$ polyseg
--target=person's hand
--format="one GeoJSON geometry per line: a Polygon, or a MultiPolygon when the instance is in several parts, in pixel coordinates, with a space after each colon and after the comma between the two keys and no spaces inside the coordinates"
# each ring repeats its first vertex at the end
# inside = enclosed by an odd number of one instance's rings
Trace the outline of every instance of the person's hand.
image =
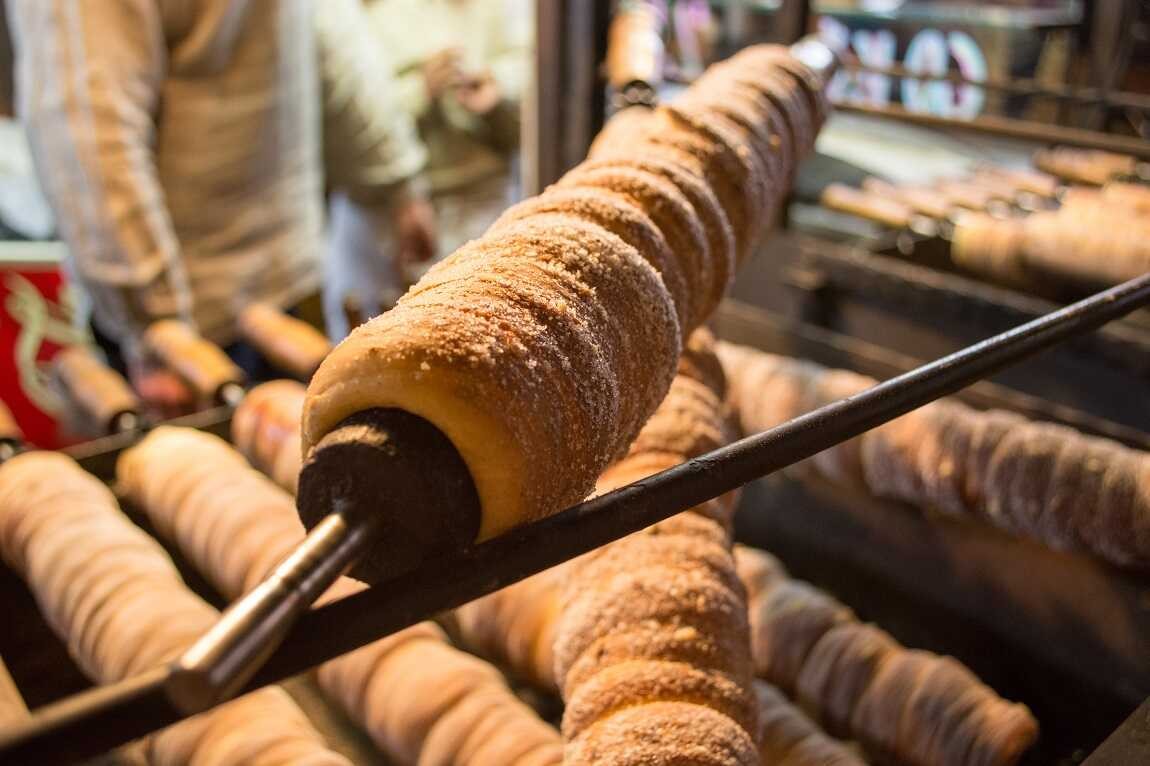
{"type": "Polygon", "coordinates": [[[127,363],[129,376],[132,386],[151,415],[160,419],[168,419],[193,412],[197,398],[191,388],[175,373],[156,364],[142,355],[135,354],[129,356],[127,363]]]}
{"type": "Polygon", "coordinates": [[[395,233],[397,244],[398,261],[402,264],[424,263],[431,260],[435,257],[437,249],[437,239],[434,209],[428,200],[422,197],[415,197],[405,201],[396,207],[394,218],[395,233]]]}
{"type": "Polygon", "coordinates": [[[457,84],[454,90],[455,97],[464,108],[473,114],[481,116],[489,113],[497,106],[502,98],[502,93],[500,87],[490,73],[485,73],[481,75],[466,78],[457,84]]]}
{"type": "Polygon", "coordinates": [[[462,52],[457,48],[449,48],[435,54],[422,64],[422,73],[427,94],[432,101],[436,100],[445,93],[459,84],[464,78],[461,67],[462,52]]]}

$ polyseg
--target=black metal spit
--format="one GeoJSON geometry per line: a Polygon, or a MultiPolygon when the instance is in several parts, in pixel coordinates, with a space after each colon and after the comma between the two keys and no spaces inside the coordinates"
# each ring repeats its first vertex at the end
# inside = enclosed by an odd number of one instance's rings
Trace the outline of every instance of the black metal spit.
{"type": "MultiPolygon", "coordinates": [[[[804,459],[944,395],[950,394],[1004,367],[1150,303],[1150,273],[881,383],[870,389],[616,491],[589,500],[552,517],[511,532],[495,540],[433,559],[385,584],[305,613],[287,640],[272,655],[241,692],[279,681],[438,613],[489,593],[804,459]]],[[[144,735],[196,712],[179,708],[170,695],[173,668],[159,668],[136,678],[86,692],[38,710],[30,721],[0,736],[0,760],[14,763],[67,763],[89,756],[144,735]]]]}

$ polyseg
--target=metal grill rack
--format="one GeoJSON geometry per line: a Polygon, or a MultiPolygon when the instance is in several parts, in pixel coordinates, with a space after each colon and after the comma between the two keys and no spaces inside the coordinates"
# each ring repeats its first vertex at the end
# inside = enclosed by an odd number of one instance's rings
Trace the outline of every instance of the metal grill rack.
{"type": "MultiPolygon", "coordinates": [[[[1055,309],[1054,303],[923,265],[893,247],[878,252],[798,237],[794,263],[784,277],[797,297],[796,310],[801,319],[817,326],[896,346],[921,356],[939,354],[1055,309]]],[[[1150,403],[1130,395],[1150,377],[1150,333],[1141,317],[1117,321],[1095,335],[1070,342],[1032,362],[1024,372],[1003,374],[1003,383],[1135,428],[1150,429],[1150,403]]]]}
{"type": "MultiPolygon", "coordinates": [[[[838,215],[828,216],[829,228],[816,223],[809,231],[815,237],[796,237],[789,252],[776,252],[779,261],[787,261],[780,278],[792,288],[794,316],[810,324],[898,347],[923,358],[944,354],[978,339],[1047,312],[1091,291],[1086,285],[1063,284],[1050,280],[1027,293],[990,283],[955,267],[950,256],[949,222],[936,223],[930,232],[888,229],[877,225],[838,228],[838,215]]],[[[1023,373],[1005,373],[1001,382],[1131,427],[1150,429],[1150,407],[1133,395],[1150,377],[1150,313],[1139,312],[1086,339],[1069,343],[1033,361],[1023,373]]],[[[1143,136],[1083,129],[1066,124],[988,115],[967,120],[917,113],[898,105],[879,107],[841,102],[835,109],[958,133],[974,133],[1027,141],[1039,145],[1065,145],[1127,154],[1145,160],[1150,158],[1150,141],[1143,136]]],[[[1143,122],[1135,129],[1145,131],[1150,96],[1112,88],[1046,84],[1027,78],[974,79],[954,70],[935,75],[847,60],[840,63],[845,70],[922,81],[942,81],[1055,103],[1060,121],[1077,109],[1141,116],[1143,122]]],[[[1150,170],[1144,161],[1131,181],[1145,184],[1150,170]]]]}
{"type": "MultiPolygon", "coordinates": [[[[305,613],[290,635],[244,688],[251,689],[284,679],[435,614],[474,599],[793,464],[937,398],[959,390],[1025,358],[1087,336],[1093,330],[1150,303],[1150,274],[1058,310],[1010,314],[1010,329],[929,364],[913,367],[856,341],[804,330],[789,340],[830,354],[851,355],[896,376],[866,392],[833,404],[632,485],[594,499],[480,545],[451,552],[389,582],[305,613]]],[[[160,668],[136,678],[83,692],[35,711],[28,723],[0,733],[0,762],[49,764],[72,762],[146,734],[199,711],[179,708],[169,693],[172,668],[160,668]]],[[[1007,599],[997,602],[983,620],[1017,647],[1049,644],[1033,667],[1060,667],[1054,680],[1067,681],[1058,693],[1090,686],[1088,674],[1107,687],[1105,703],[1082,728],[1092,736],[1113,727],[1116,716],[1150,693],[1150,675],[1142,654],[1119,644],[1105,622],[1085,638],[1073,625],[1051,625],[1011,611],[1017,604],[1007,599]],[[1065,668],[1074,660],[1057,653],[1087,646],[1095,651],[1075,675],[1065,668]]],[[[878,578],[875,557],[887,558],[881,531],[921,542],[932,529],[873,502],[854,515],[835,517],[827,499],[834,490],[815,487],[808,510],[823,502],[823,514],[790,519],[752,491],[743,518],[741,537],[752,542],[768,535],[801,560],[816,536],[831,529],[838,554],[853,546],[878,578]],[[875,545],[846,545],[856,535],[863,535],[875,545]]],[[[923,566],[920,557],[934,551],[996,550],[1006,556],[1002,576],[1009,581],[1011,567],[1068,565],[1045,551],[1022,552],[993,535],[964,549],[940,541],[947,533],[918,551],[898,550],[884,576],[901,578],[923,566]]],[[[1088,762],[1093,765],[1138,762],[1150,756],[1150,727],[1144,707],[1118,728],[1088,762]]],[[[932,617],[968,621],[982,592],[944,586],[908,595],[908,603],[936,602],[932,617]]],[[[1090,413],[1055,408],[1046,410],[1054,419],[1146,447],[1145,437],[1134,429],[1109,423],[1090,413]]],[[[1119,589],[1123,604],[1134,610],[1141,600],[1140,582],[1079,559],[1069,573],[1119,589]]],[[[111,437],[77,452],[84,468],[108,479],[117,453],[131,442],[131,436],[111,437]]],[[[760,339],[768,335],[768,322],[731,307],[718,321],[736,341],[740,326],[760,339]]],[[[1000,400],[1043,413],[1044,403],[981,385],[970,394],[990,404],[1000,400]]],[[[183,424],[221,432],[227,428],[228,410],[215,410],[183,424]]],[[[1119,331],[1112,328],[1089,337],[1097,344],[1119,331]]],[[[840,496],[836,505],[863,504],[861,498],[840,496]]],[[[1138,625],[1150,626],[1146,614],[1138,612],[1138,625]]],[[[1075,701],[1060,700],[1062,712],[1075,701]]]]}
{"type": "MultiPolygon", "coordinates": [[[[894,632],[905,644],[959,657],[1008,698],[1028,700],[1043,726],[1042,740],[1025,763],[1056,763],[1078,749],[1089,753],[1087,742],[1100,742],[1150,691],[1150,669],[1144,660],[1146,648],[1127,641],[1134,636],[1150,637],[1150,611],[1141,604],[1145,580],[1141,575],[1119,572],[1086,556],[1059,553],[1009,537],[997,530],[928,514],[822,478],[816,470],[794,476],[784,472],[747,486],[736,530],[739,541],[771,550],[797,576],[837,594],[863,616],[894,632]]],[[[747,303],[730,300],[720,311],[714,329],[728,341],[884,379],[920,365],[918,360],[857,338],[786,319],[747,303]]],[[[1056,422],[1139,449],[1150,448],[1148,434],[984,380],[955,395],[974,409],[1010,409],[1037,420],[1056,422]]]]}
{"type": "MultiPolygon", "coordinates": [[[[890,380],[848,400],[841,401],[657,475],[642,482],[593,499],[550,518],[519,529],[490,542],[433,560],[387,584],[309,611],[246,688],[255,688],[296,674],[416,622],[507,585],[792,464],[943,395],[954,392],[1000,368],[1150,303],[1150,274],[890,380]]],[[[59,763],[101,752],[199,711],[177,708],[168,692],[172,669],[160,668],[136,678],[83,693],[37,711],[28,723],[5,732],[0,741],[0,757],[12,763],[59,763]]],[[[88,457],[88,468],[100,472],[100,462],[112,459],[115,447],[88,457]]]]}

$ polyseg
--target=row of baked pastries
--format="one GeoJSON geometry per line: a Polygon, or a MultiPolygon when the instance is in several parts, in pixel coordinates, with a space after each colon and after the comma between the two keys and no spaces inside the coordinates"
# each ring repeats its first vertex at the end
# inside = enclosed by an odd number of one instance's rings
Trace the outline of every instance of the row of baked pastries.
{"type": "MultiPolygon", "coordinates": [[[[898,500],[949,515],[981,521],[1058,550],[1082,550],[1117,565],[1145,570],[1150,564],[1150,454],[1107,439],[1090,436],[1065,426],[1028,420],[1019,414],[1001,410],[977,411],[952,398],[942,398],[815,456],[809,464],[828,479],[864,488],[875,496],[898,500]]],[[[754,434],[877,384],[873,378],[721,342],[717,350],[731,383],[731,398],[745,432],[754,434]]]]}
{"type": "MultiPolygon", "coordinates": [[[[429,274],[401,305],[332,355],[313,384],[305,435],[313,443],[327,426],[365,407],[402,406],[439,424],[464,455],[484,501],[484,537],[578,499],[612,458],[624,457],[600,477],[600,490],[623,484],[723,442],[721,370],[705,353],[686,357],[672,386],[683,335],[712,312],[739,258],[749,253],[799,155],[808,149],[823,113],[816,79],[780,48],[748,50],[708,75],[705,88],[628,126],[627,138],[605,136],[593,161],[578,168],[548,193],[509,212],[484,239],[470,245],[429,274]]],[[[720,499],[572,564],[555,641],[567,705],[568,761],[602,763],[758,763],[781,730],[850,760],[769,693],[756,695],[751,684],[747,605],[730,556],[729,503],[720,499]]],[[[221,589],[234,596],[251,587],[300,536],[284,493],[256,480],[233,452],[161,429],[124,457],[121,481],[162,532],[175,538],[221,589]]],[[[480,716],[508,692],[480,668],[466,696],[458,685],[469,673],[443,674],[455,660],[431,626],[420,626],[321,669],[320,681],[402,760],[429,761],[433,740],[443,762],[467,762],[455,744],[475,755],[488,740],[463,723],[463,710],[480,716]],[[402,711],[393,690],[418,681],[429,694],[402,711]],[[444,709],[418,703],[451,697],[444,709]]],[[[528,730],[540,734],[530,758],[550,762],[557,755],[546,729],[515,705],[500,705],[519,719],[512,745],[521,746],[528,730]]],[[[343,582],[332,595],[357,587],[343,582]]]]}
{"type": "MultiPolygon", "coordinates": [[[[517,698],[492,665],[452,647],[440,627],[425,621],[378,640],[318,667],[315,678],[321,690],[370,736],[389,761],[399,764],[435,763],[456,766],[549,766],[561,762],[562,750],[558,733],[517,698]]],[[[248,465],[240,454],[220,438],[190,429],[161,427],[121,455],[117,467],[118,489],[146,514],[157,534],[179,548],[187,560],[221,593],[234,600],[263,580],[304,537],[291,496],[248,465]]],[[[252,407],[274,413],[289,410],[294,403],[298,419],[300,398],[291,396],[292,387],[268,385],[252,407]]],[[[366,586],[343,577],[321,597],[321,602],[344,597],[366,586]]]]}
{"type": "MultiPolygon", "coordinates": [[[[120,681],[170,661],[213,625],[219,614],[185,585],[167,553],[123,514],[110,491],[67,456],[51,452],[29,452],[0,465],[0,551],[6,563],[28,583],[46,620],[63,641],[86,674],[99,684],[120,681]]],[[[156,764],[216,766],[312,764],[330,766],[349,766],[351,762],[331,749],[284,690],[270,686],[161,731],[132,746],[134,755],[156,764]]]]}
{"type": "MultiPolygon", "coordinates": [[[[541,672],[553,680],[561,672],[567,708],[564,717],[567,763],[627,762],[627,758],[692,758],[691,763],[775,763],[818,764],[828,755],[845,764],[860,760],[829,738],[778,693],[752,684],[746,607],[731,558],[729,524],[733,501],[725,497],[563,566],[565,588],[549,573],[551,587],[515,610],[528,619],[504,622],[486,606],[499,603],[498,595],[460,612],[467,636],[482,634],[520,654],[542,656],[541,672]],[[558,665],[551,645],[561,646],[558,665]]],[[[669,393],[622,460],[610,467],[597,482],[601,491],[620,485],[724,444],[730,435],[726,422],[724,378],[707,332],[697,330],[688,344],[669,393]]],[[[258,445],[260,433],[279,434],[282,428],[260,428],[261,423],[289,422],[299,399],[294,388],[267,385],[241,407],[237,440],[258,445]]],[[[145,481],[160,492],[180,469],[165,464],[158,432],[125,456],[123,480],[145,481]]],[[[168,511],[165,516],[236,525],[264,540],[282,538],[234,518],[234,508],[201,509],[190,512],[168,511]]],[[[230,460],[226,469],[205,456],[196,460],[203,476],[190,481],[232,486],[247,482],[230,460]]],[[[193,441],[222,457],[226,448],[214,438],[188,433],[181,454],[193,454],[193,441]]],[[[230,535],[187,529],[181,539],[224,542],[230,535]]],[[[189,552],[193,560],[223,560],[220,553],[189,552]]],[[[251,454],[275,452],[272,438],[251,454]]],[[[509,590],[515,594],[531,593],[529,582],[509,590]]],[[[421,675],[413,672],[407,681],[423,689],[421,675]]],[[[266,515],[271,504],[264,498],[259,515],[266,515]]],[[[274,461],[263,461],[266,470],[275,470],[274,461]]],[[[155,517],[162,532],[168,524],[155,517]]]]}
{"type": "MultiPolygon", "coordinates": [[[[625,757],[674,757],[690,752],[716,763],[752,762],[806,764],[859,763],[860,755],[827,736],[778,691],[791,695],[835,735],[861,743],[865,753],[885,761],[912,764],[983,762],[1013,764],[1035,739],[1035,721],[1025,707],[1003,701],[956,660],[902,647],[879,628],[857,622],[849,609],[804,583],[792,580],[769,555],[744,550],[731,560],[729,526],[732,498],[716,501],[456,610],[456,629],[468,646],[551,692],[561,692],[569,705],[563,719],[570,763],[625,757]],[[750,680],[750,670],[776,687],[750,680]]],[[[725,376],[706,333],[697,332],[691,339],[670,392],[626,455],[598,480],[601,491],[624,484],[721,445],[732,435],[726,424],[725,376]]],[[[300,410],[298,390],[268,387],[250,406],[289,422],[300,410]],[[279,393],[283,401],[270,405],[266,397],[279,393]]],[[[858,376],[827,386],[825,376],[811,376],[813,396],[866,384],[858,376]]],[[[150,470],[134,472],[166,485],[159,454],[150,470]]],[[[208,468],[215,482],[238,484],[236,472],[208,468]]],[[[228,535],[187,533],[186,539],[221,540],[228,535]]],[[[227,450],[215,439],[195,438],[221,453],[227,450]]],[[[230,518],[230,506],[201,517],[230,518]]],[[[783,389],[767,386],[764,393],[786,393],[783,389]]]]}
{"type": "MultiPolygon", "coordinates": [[[[738,577],[750,595],[751,642],[745,643],[745,620],[715,607],[743,598],[730,584],[729,538],[725,530],[731,503],[715,503],[458,609],[456,629],[470,647],[547,690],[559,691],[554,648],[561,637],[565,691],[573,709],[567,731],[579,756],[611,735],[610,749],[651,755],[652,748],[681,753],[676,737],[650,743],[642,735],[664,716],[709,707],[714,724],[693,743],[705,749],[717,737],[756,739],[759,756],[766,763],[857,763],[860,755],[830,739],[773,688],[756,681],[758,728],[742,726],[728,716],[732,690],[748,706],[747,666],[794,697],[836,735],[862,743],[865,753],[901,763],[963,762],[971,742],[989,762],[1012,763],[1034,739],[1034,720],[1024,708],[1001,700],[955,660],[900,647],[879,628],[857,623],[848,609],[802,583],[788,579],[771,558],[745,551],[739,557],[738,577]],[[651,599],[668,587],[677,593],[659,598],[665,608],[652,619],[631,596],[637,586],[651,599]],[[913,724],[919,710],[931,710],[931,726],[913,724]],[[694,697],[683,700],[684,677],[692,681],[694,697]],[[911,724],[894,728],[887,720],[905,717],[911,724]],[[633,711],[620,720],[616,709],[633,711]]],[[[260,524],[235,515],[234,503],[203,504],[184,515],[216,531],[186,530],[177,537],[202,548],[185,550],[194,561],[225,561],[228,538],[256,537],[283,552],[299,537],[291,522],[289,504],[264,482],[260,482],[215,438],[190,433],[150,439],[131,454],[134,477],[147,477],[155,488],[167,487],[180,469],[164,463],[174,451],[205,467],[189,483],[208,481],[221,487],[259,485],[260,524]],[[273,533],[272,506],[288,533],[273,533]]],[[[723,421],[725,376],[704,334],[690,342],[672,389],[623,461],[608,469],[599,482],[604,490],[715,447],[730,436],[723,421]]],[[[252,457],[294,447],[302,398],[299,387],[267,384],[241,406],[233,439],[246,444],[252,457]]],[[[795,386],[817,398],[849,392],[868,380],[807,365],[810,385],[795,386]]],[[[787,390],[765,384],[767,399],[789,410],[787,390]]],[[[260,577],[235,573],[231,593],[260,577]]],[[[443,683],[412,670],[407,684],[443,683]]],[[[394,729],[381,717],[369,731],[394,729]]],[[[275,474],[277,461],[263,461],[263,469],[275,474]]],[[[745,395],[750,378],[742,378],[738,390],[745,395]]],[[[215,569],[208,577],[227,577],[225,569],[215,569]]],[[[167,525],[156,515],[156,527],[164,532],[167,525]]]]}
{"type": "MultiPolygon", "coordinates": [[[[468,464],[483,501],[483,537],[580,499],[593,475],[618,456],[664,392],[683,334],[707,317],[720,299],[739,260],[750,253],[800,155],[808,150],[822,115],[818,84],[783,51],[766,48],[749,51],[712,71],[678,103],[618,122],[597,141],[590,158],[543,195],[509,210],[486,235],[432,271],[390,314],[370,324],[333,353],[312,383],[304,423],[305,444],[313,445],[342,418],[371,407],[399,407],[425,417],[447,433],[468,464]]],[[[688,751],[698,763],[757,763],[761,719],[751,686],[745,603],[733,571],[722,503],[709,506],[604,549],[568,567],[566,593],[553,638],[555,665],[568,706],[564,726],[572,762],[637,762],[688,751]]],[[[707,397],[705,383],[683,378],[625,458],[600,478],[600,489],[625,483],[691,456],[695,432],[657,433],[667,419],[681,426],[707,397]]]]}
{"type": "MultiPolygon", "coordinates": [[[[729,505],[717,502],[610,548],[577,567],[569,582],[575,593],[591,584],[622,618],[586,625],[587,610],[574,608],[566,618],[563,667],[581,708],[573,716],[597,736],[577,738],[576,756],[592,744],[596,756],[616,751],[649,757],[653,748],[685,753],[684,736],[699,750],[722,728],[687,726],[680,737],[667,736],[676,728],[658,724],[662,716],[705,704],[706,696],[667,700],[683,693],[682,670],[689,663],[697,681],[717,661],[736,664],[723,673],[729,676],[747,662],[746,620],[716,607],[724,599],[742,600],[742,587],[733,586],[723,528],[729,505]],[[659,589],[660,574],[691,560],[682,570],[711,585],[720,599],[700,601],[701,612],[681,603],[693,599],[673,577],[663,603],[675,607],[661,615],[641,615],[623,597],[630,581],[659,589]],[[641,685],[611,689],[594,679],[621,664],[625,676],[648,667],[656,670],[641,685]],[[642,696],[621,719],[601,709],[604,694],[642,696]],[[640,574],[618,581],[616,565],[628,560],[640,574]],[[660,730],[662,740],[641,735],[660,730]],[[579,644],[595,650],[571,652],[579,644]]],[[[212,611],[185,588],[165,554],[118,511],[110,493],[68,459],[52,453],[32,453],[0,467],[0,516],[5,558],[29,579],[45,612],[95,678],[111,681],[178,652],[213,620],[212,611]],[[76,537],[86,541],[89,555],[76,556],[76,537]]],[[[436,751],[445,763],[558,763],[558,737],[511,697],[493,670],[448,648],[439,630],[425,623],[322,667],[319,680],[398,762],[414,763],[436,751]],[[471,740],[476,721],[491,721],[513,736],[471,740]]],[[[124,482],[164,534],[172,534],[192,559],[223,591],[235,594],[272,565],[261,543],[285,552],[300,536],[287,495],[262,482],[217,438],[190,431],[161,429],[126,457],[124,482]],[[190,465],[203,466],[204,472],[184,490],[188,498],[148,496],[190,465]],[[196,497],[195,486],[210,476],[215,503],[196,497]],[[251,503],[242,507],[219,486],[229,486],[251,503]],[[180,517],[183,530],[169,526],[180,517]],[[237,519],[236,507],[250,508],[237,519]]],[[[834,690],[854,675],[821,674],[818,684],[806,680],[835,635],[882,636],[881,631],[852,624],[841,606],[830,608],[840,618],[830,621],[805,617],[793,598],[779,598],[781,573],[744,555],[747,587],[754,601],[755,659],[766,675],[798,696],[841,734],[882,737],[874,742],[901,762],[936,762],[910,756],[895,730],[833,706],[857,698],[834,690]],[[795,649],[809,644],[786,623],[821,628],[814,650],[795,649]],[[789,674],[787,657],[808,656],[807,664],[789,674]]],[[[265,691],[169,730],[151,741],[146,754],[156,762],[239,763],[254,748],[267,748],[264,763],[289,763],[305,750],[320,762],[345,762],[328,751],[297,709],[280,692],[265,691]]],[[[698,376],[687,373],[631,456],[605,477],[606,486],[666,462],[676,449],[703,449],[723,431],[698,376]]],[[[763,762],[801,763],[856,762],[773,692],[758,687],[757,737],[763,762]]],[[[983,688],[980,705],[997,707],[996,719],[964,712],[967,731],[997,738],[995,763],[1010,763],[1034,734],[1025,709],[1004,704],[983,688]]],[[[959,665],[916,653],[928,676],[940,704],[970,701],[958,689],[979,687],[959,665]],[[942,670],[960,683],[942,688],[942,670]]],[[[857,685],[860,710],[905,697],[883,688],[881,652],[859,655],[877,686],[857,685]]],[[[730,685],[719,685],[718,710],[731,709],[730,685]]],[[[748,750],[741,758],[722,757],[715,762],[757,762],[748,750]]],[[[342,583],[331,595],[343,595],[356,586],[342,583]]]]}

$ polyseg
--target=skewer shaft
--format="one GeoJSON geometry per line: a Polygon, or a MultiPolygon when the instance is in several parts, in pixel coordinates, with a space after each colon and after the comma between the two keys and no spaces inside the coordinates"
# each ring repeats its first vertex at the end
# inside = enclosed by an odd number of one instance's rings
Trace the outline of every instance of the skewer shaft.
{"type": "Polygon", "coordinates": [[[166,684],[169,697],[184,713],[193,714],[207,709],[235,695],[282,642],[295,622],[360,556],[371,543],[373,528],[369,517],[350,522],[338,512],[328,516],[310,532],[302,543],[276,567],[267,579],[222,614],[220,620],[176,661],[166,684]]]}
{"type": "MultiPolygon", "coordinates": [[[[442,611],[499,589],[795,463],[977,381],[1013,363],[1150,304],[1150,278],[1147,274],[894,378],[875,387],[621,489],[608,493],[474,548],[431,559],[416,570],[303,615],[288,642],[279,648],[245,688],[251,689],[287,678],[442,611]]],[[[62,763],[99,753],[178,720],[182,713],[164,691],[170,672],[95,690],[48,707],[25,726],[0,734],[0,762],[62,763]],[[143,707],[147,716],[132,715],[143,707]]]]}
{"type": "Polygon", "coordinates": [[[133,433],[142,429],[144,424],[138,412],[133,411],[121,412],[113,419],[110,430],[111,434],[133,433]]]}
{"type": "Polygon", "coordinates": [[[292,625],[338,577],[353,569],[371,583],[417,567],[427,555],[456,551],[476,539],[480,510],[467,468],[445,435],[424,420],[396,410],[368,410],[346,420],[316,447],[301,476],[299,502],[311,530],[302,543],[276,567],[266,580],[227,609],[219,622],[175,663],[167,693],[184,712],[198,712],[235,695],[284,640],[292,625]],[[427,509],[417,515],[409,510],[422,505],[427,509]]]}
{"type": "Polygon", "coordinates": [[[219,404],[225,406],[233,408],[238,407],[246,392],[242,384],[235,382],[229,382],[220,386],[216,393],[215,397],[219,404]]]}
{"type": "Polygon", "coordinates": [[[805,459],[962,388],[1020,360],[1150,304],[1150,278],[1147,274],[891,379],[858,394],[822,407],[770,430],[746,438],[634,484],[594,498],[561,513],[513,531],[470,552],[448,558],[390,582],[386,589],[370,589],[309,612],[300,622],[289,643],[256,678],[265,683],[297,673],[308,666],[294,663],[321,651],[335,656],[434,614],[472,600],[631,533],[805,459]],[[342,625],[339,635],[329,635],[322,626],[342,625]]]}

